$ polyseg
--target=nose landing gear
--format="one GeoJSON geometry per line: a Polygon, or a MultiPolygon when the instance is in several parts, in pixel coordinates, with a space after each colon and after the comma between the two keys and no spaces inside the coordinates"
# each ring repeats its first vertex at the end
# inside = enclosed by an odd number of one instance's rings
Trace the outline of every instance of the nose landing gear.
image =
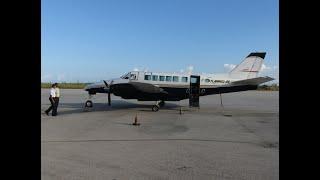
{"type": "Polygon", "coordinates": [[[93,102],[91,100],[87,100],[85,103],[85,107],[88,108],[92,108],[93,106],[93,102]]]}
{"type": "Polygon", "coordinates": [[[93,103],[91,99],[92,99],[92,95],[90,94],[89,93],[89,98],[88,99],[85,103],[84,105],[84,109],[91,109],[93,107],[93,103]]]}

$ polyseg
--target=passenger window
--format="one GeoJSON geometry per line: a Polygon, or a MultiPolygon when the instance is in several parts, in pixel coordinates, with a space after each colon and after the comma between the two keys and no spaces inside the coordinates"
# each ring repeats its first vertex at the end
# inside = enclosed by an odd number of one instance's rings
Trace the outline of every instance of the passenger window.
{"type": "Polygon", "coordinates": [[[165,76],[159,76],[159,81],[165,81],[165,76]]]}
{"type": "Polygon", "coordinates": [[[184,82],[188,82],[188,77],[182,77],[181,81],[184,82]]]}
{"type": "Polygon", "coordinates": [[[179,82],[179,77],[177,76],[173,76],[173,81],[175,82],[179,82]]]}
{"type": "Polygon", "coordinates": [[[166,81],[171,81],[172,80],[172,76],[166,76],[166,81]]]}
{"type": "Polygon", "coordinates": [[[152,80],[154,81],[158,81],[158,75],[152,75],[152,80]]]}
{"type": "Polygon", "coordinates": [[[151,80],[151,75],[145,75],[145,78],[143,79],[147,80],[151,80]]]}

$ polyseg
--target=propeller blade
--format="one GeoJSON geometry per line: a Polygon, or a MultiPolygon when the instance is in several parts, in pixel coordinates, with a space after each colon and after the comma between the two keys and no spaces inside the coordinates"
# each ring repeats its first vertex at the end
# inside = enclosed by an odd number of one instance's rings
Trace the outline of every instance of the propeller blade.
{"type": "Polygon", "coordinates": [[[107,88],[109,88],[108,93],[108,104],[110,107],[111,103],[111,85],[113,81],[109,84],[104,80],[103,81],[107,88]]]}
{"type": "Polygon", "coordinates": [[[103,81],[107,88],[109,88],[109,87],[108,83],[104,80],[103,81]]]}

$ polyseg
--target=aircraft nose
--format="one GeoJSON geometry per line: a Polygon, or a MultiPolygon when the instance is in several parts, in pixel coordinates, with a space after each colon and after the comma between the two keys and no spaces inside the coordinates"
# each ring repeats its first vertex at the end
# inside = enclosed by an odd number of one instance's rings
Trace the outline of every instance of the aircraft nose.
{"type": "Polygon", "coordinates": [[[84,88],[85,91],[86,89],[86,91],[90,89],[91,87],[90,83],[88,86],[87,84],[84,88]]]}

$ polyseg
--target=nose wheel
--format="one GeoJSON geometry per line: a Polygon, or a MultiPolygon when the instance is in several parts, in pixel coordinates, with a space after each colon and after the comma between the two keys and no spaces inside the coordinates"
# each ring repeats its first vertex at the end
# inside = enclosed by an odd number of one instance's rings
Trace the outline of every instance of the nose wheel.
{"type": "Polygon", "coordinates": [[[159,111],[160,106],[158,105],[153,105],[152,107],[152,111],[156,112],[159,111]]]}
{"type": "Polygon", "coordinates": [[[85,103],[85,108],[92,108],[93,106],[93,102],[91,100],[87,100],[85,103]]]}

